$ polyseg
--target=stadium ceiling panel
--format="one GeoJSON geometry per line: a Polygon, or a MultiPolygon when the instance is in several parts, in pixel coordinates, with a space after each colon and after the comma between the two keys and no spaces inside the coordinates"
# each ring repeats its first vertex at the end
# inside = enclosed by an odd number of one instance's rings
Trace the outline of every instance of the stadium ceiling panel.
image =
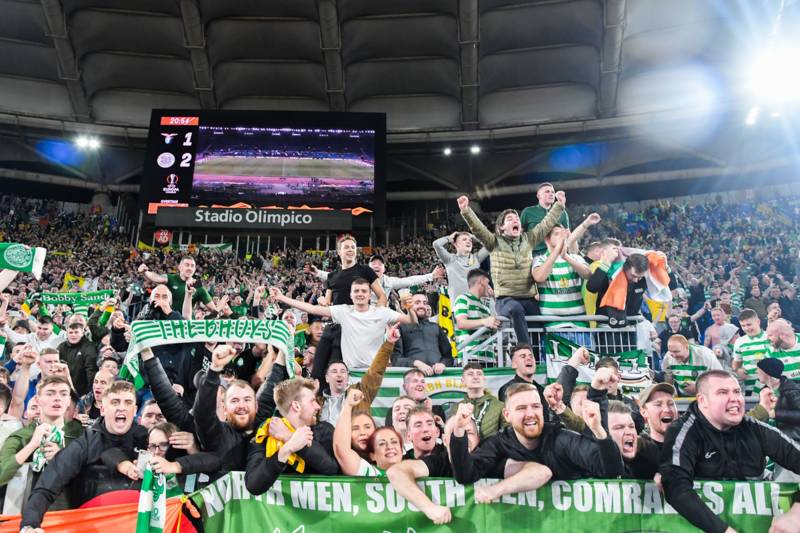
{"type": "MultiPolygon", "coordinates": [[[[120,162],[101,162],[99,169],[66,166],[101,182],[135,183],[137,178],[131,163],[140,157],[151,108],[256,109],[387,112],[390,147],[390,191],[424,180],[447,192],[519,184],[533,176],[602,177],[643,169],[653,162],[668,162],[665,167],[722,168],[759,161],[759,154],[738,150],[742,142],[754,142],[723,130],[727,122],[718,116],[737,112],[742,52],[770,29],[776,3],[766,0],[408,0],[399,2],[359,0],[0,0],[0,142],[29,144],[25,159],[37,157],[37,143],[48,134],[65,137],[76,131],[101,131],[120,162]],[[656,122],[686,112],[709,117],[696,136],[680,132],[664,137],[656,122]],[[483,143],[480,161],[466,157],[469,142],[483,143]],[[457,150],[452,159],[442,160],[441,149],[446,143],[457,150]]],[[[788,2],[783,24],[797,26],[800,2],[788,2]]],[[[772,150],[783,145],[770,140],[764,146],[772,150]]]]}

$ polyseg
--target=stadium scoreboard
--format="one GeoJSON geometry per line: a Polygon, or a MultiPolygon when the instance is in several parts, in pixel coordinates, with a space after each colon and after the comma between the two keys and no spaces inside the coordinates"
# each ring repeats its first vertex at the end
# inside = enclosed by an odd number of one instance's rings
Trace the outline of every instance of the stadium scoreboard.
{"type": "Polygon", "coordinates": [[[142,209],[149,215],[156,215],[155,224],[165,226],[269,229],[274,228],[342,230],[354,227],[383,227],[385,218],[385,115],[376,113],[327,113],[305,112],[173,110],[158,109],[152,112],[140,199],[142,209]]]}

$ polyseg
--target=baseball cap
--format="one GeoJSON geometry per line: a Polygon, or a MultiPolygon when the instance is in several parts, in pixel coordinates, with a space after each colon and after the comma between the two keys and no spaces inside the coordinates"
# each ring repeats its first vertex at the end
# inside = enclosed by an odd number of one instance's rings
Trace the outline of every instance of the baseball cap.
{"type": "Polygon", "coordinates": [[[676,393],[674,386],[668,383],[653,383],[648,387],[643,390],[639,395],[639,400],[641,405],[645,404],[649,401],[651,396],[656,392],[665,392],[674,397],[676,393]]]}
{"type": "Polygon", "coordinates": [[[370,257],[369,262],[371,262],[374,260],[378,260],[385,264],[385,261],[382,255],[378,254],[375,254],[370,257]]]}
{"type": "Polygon", "coordinates": [[[14,328],[21,327],[28,331],[29,333],[31,332],[31,328],[28,320],[24,319],[18,319],[14,324],[14,328]]]}

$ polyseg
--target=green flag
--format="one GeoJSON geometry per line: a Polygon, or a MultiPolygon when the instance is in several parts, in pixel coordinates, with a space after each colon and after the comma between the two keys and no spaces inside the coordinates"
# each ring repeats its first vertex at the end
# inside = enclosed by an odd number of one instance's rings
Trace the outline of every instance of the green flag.
{"type": "Polygon", "coordinates": [[[32,273],[37,280],[41,278],[42,271],[46,254],[46,248],[32,247],[23,244],[13,243],[0,243],[0,269],[32,273]]]}
{"type": "Polygon", "coordinates": [[[166,515],[166,480],[164,474],[153,474],[150,464],[147,464],[145,470],[139,496],[138,515],[137,520],[136,533],[162,533],[164,528],[166,515]]]}
{"type": "MultiPolygon", "coordinates": [[[[613,357],[619,365],[623,390],[630,391],[639,391],[649,386],[651,382],[647,357],[645,351],[640,349],[611,353],[600,353],[587,348],[590,355],[590,362],[589,367],[580,367],[577,382],[582,383],[590,383],[594,373],[593,365],[602,357],[613,357]]],[[[563,367],[579,345],[560,335],[546,332],[544,342],[544,351],[546,355],[548,381],[555,381],[563,367]]]]}

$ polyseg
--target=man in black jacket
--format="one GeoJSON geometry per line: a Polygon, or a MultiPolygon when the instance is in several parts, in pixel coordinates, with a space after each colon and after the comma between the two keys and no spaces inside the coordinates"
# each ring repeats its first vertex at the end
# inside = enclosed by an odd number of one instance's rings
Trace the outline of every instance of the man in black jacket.
{"type": "Polygon", "coordinates": [[[620,477],[623,473],[623,464],[619,449],[602,426],[599,405],[588,401],[584,404],[583,415],[588,431],[580,434],[565,429],[559,424],[544,423],[543,401],[534,385],[519,384],[511,387],[507,392],[503,415],[511,426],[486,439],[473,453],[469,452],[464,427],[457,425],[450,440],[450,448],[454,477],[460,484],[472,483],[486,476],[510,459],[521,462],[537,462],[550,468],[553,479],[560,480],[588,477],[609,478],[620,477]]]}
{"type": "Polygon", "coordinates": [[[246,487],[251,494],[257,495],[267,492],[280,474],[286,471],[302,474],[335,475],[339,473],[339,466],[333,453],[333,426],[326,422],[317,422],[320,406],[316,399],[316,388],[313,381],[305,378],[288,379],[283,352],[276,359],[271,375],[264,385],[283,417],[274,416],[258,430],[256,437],[250,442],[245,479],[246,487]],[[280,449],[273,453],[273,447],[281,443],[280,449]]]}
{"type": "MultiPolygon", "coordinates": [[[[153,352],[160,361],[171,383],[179,385],[185,390],[189,390],[190,382],[191,356],[189,351],[192,345],[184,344],[173,344],[154,347],[153,352]]],[[[183,320],[182,314],[172,309],[172,295],[169,288],[165,285],[158,285],[153,290],[150,296],[150,303],[140,315],[138,320],[183,320]]],[[[124,319],[120,318],[113,323],[111,335],[111,344],[117,352],[126,352],[128,348],[128,342],[125,338],[125,332],[130,327],[125,324],[124,319]]]]}
{"type": "MultiPolygon", "coordinates": [[[[609,368],[612,373],[612,379],[602,382],[609,400],[623,401],[631,410],[633,419],[636,425],[637,433],[641,432],[645,426],[644,420],[639,412],[639,408],[635,400],[629,396],[624,395],[620,389],[621,378],[619,365],[617,361],[610,357],[602,357],[595,364],[595,371],[604,368],[609,368]]],[[[581,366],[589,364],[591,356],[586,348],[582,347],[576,350],[560,371],[557,381],[562,387],[564,401],[567,406],[571,407],[570,401],[575,387],[581,366]]]]}
{"type": "MultiPolygon", "coordinates": [[[[243,470],[246,464],[248,442],[252,436],[257,412],[255,393],[249,383],[239,380],[231,381],[224,393],[224,406],[226,421],[222,422],[217,416],[217,398],[218,390],[221,385],[220,374],[228,363],[237,355],[235,347],[225,344],[216,347],[212,353],[212,362],[206,374],[200,381],[193,409],[195,419],[194,429],[203,449],[217,454],[222,460],[222,471],[243,470]]],[[[184,423],[176,425],[183,429],[184,423]]]]}
{"type": "Polygon", "coordinates": [[[136,394],[132,384],[122,381],[117,381],[108,387],[103,396],[101,412],[102,417],[80,437],[59,453],[43,471],[23,510],[21,525],[22,530],[39,527],[48,508],[63,488],[68,485],[67,494],[71,507],[77,507],[86,501],[109,490],[125,488],[139,489],[132,480],[117,472],[115,463],[109,463],[103,455],[105,451],[117,448],[133,456],[135,449],[145,449],[147,445],[147,431],[141,426],[134,424],[136,408],[136,394]]]}
{"type": "Polygon", "coordinates": [[[97,350],[94,343],[84,335],[84,327],[82,323],[76,322],[69,325],[66,332],[67,339],[58,346],[60,360],[67,364],[73,385],[79,396],[83,396],[91,390],[94,377],[98,370],[97,361],[97,350]]]}
{"type": "Polygon", "coordinates": [[[614,259],[606,255],[605,250],[600,265],[587,280],[586,287],[587,291],[597,294],[598,314],[609,316],[609,324],[613,327],[621,327],[627,324],[626,317],[639,315],[644,295],[647,285],[644,277],[648,270],[649,266],[647,257],[641,254],[631,254],[622,265],[620,275],[624,275],[627,279],[627,293],[624,311],[607,306],[600,306],[612,280],[608,273],[614,259]]]}
{"type": "Polygon", "coordinates": [[[766,465],[766,457],[772,458],[779,466],[800,473],[800,446],[777,429],[744,415],[744,399],[739,381],[727,371],[712,370],[702,374],[697,381],[697,400],[690,405],[686,413],[668,429],[661,457],[660,471],[666,499],[679,513],[696,527],[705,531],[718,533],[736,531],[705,505],[693,488],[694,481],[700,479],[759,480],[766,465]]]}
{"type": "MultiPolygon", "coordinates": [[[[789,437],[796,441],[800,441],[800,382],[795,381],[783,375],[784,369],[784,362],[777,358],[767,357],[757,362],[757,378],[771,393],[762,392],[762,399],[766,400],[768,417],[775,421],[777,427],[789,437]],[[768,398],[764,398],[763,394],[768,394],[768,398]]],[[[799,480],[798,476],[780,467],[776,467],[773,479],[774,481],[783,482],[795,482],[799,480]]]]}
{"type": "MultiPolygon", "coordinates": [[[[442,439],[447,453],[432,454],[418,459],[407,459],[387,470],[387,477],[397,492],[421,511],[436,525],[448,523],[453,519],[449,508],[434,503],[417,484],[416,479],[431,477],[453,477],[453,470],[449,453],[451,437],[456,426],[461,427],[466,435],[468,450],[471,454],[479,444],[479,432],[473,415],[475,407],[467,402],[458,405],[457,413],[447,421],[442,439]]],[[[477,503],[488,503],[508,494],[538,489],[549,481],[553,472],[545,466],[534,462],[522,463],[510,460],[498,465],[498,470],[489,475],[494,478],[503,478],[500,482],[492,485],[475,488],[475,499],[477,503]]]]}
{"type": "Polygon", "coordinates": [[[399,367],[414,367],[420,370],[427,376],[442,374],[445,368],[453,366],[452,348],[447,334],[443,328],[429,320],[431,316],[431,309],[426,294],[418,293],[413,296],[411,302],[411,310],[417,317],[417,323],[405,324],[400,324],[400,339],[395,345],[392,361],[392,366],[399,367]]]}

